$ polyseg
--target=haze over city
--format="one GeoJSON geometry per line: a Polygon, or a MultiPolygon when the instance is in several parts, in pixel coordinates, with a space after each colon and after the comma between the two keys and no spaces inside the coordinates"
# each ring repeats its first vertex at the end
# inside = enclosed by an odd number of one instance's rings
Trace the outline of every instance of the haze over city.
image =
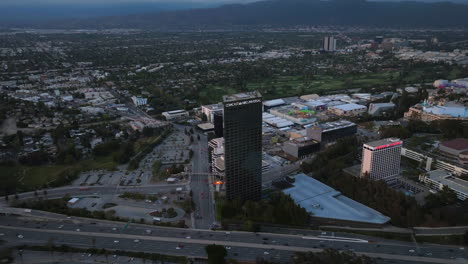
{"type": "Polygon", "coordinates": [[[127,263],[290,264],[331,263],[342,264],[430,263],[451,264],[468,263],[468,41],[468,1],[264,0],[172,0],[95,0],[5,0],[0,2],[0,263],[127,263]]]}

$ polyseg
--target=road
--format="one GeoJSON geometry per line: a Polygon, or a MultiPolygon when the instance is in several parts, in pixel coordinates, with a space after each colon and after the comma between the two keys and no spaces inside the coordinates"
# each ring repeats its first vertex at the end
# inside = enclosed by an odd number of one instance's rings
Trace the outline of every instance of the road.
{"type": "MultiPolygon", "coordinates": [[[[121,194],[125,192],[134,192],[146,194],[154,194],[160,192],[165,192],[169,191],[174,190],[178,187],[186,187],[189,183],[185,183],[181,184],[152,184],[141,186],[89,186],[81,187],[77,186],[67,187],[62,187],[50,189],[47,189],[47,193],[45,196],[42,191],[38,191],[36,196],[33,192],[29,192],[17,194],[19,200],[36,198],[37,197],[42,197],[50,199],[57,198],[61,198],[65,196],[65,195],[76,196],[103,195],[101,194],[121,194]]],[[[3,197],[0,200],[0,205],[6,201],[3,197]]]]}
{"type": "Polygon", "coordinates": [[[194,218],[193,228],[202,229],[209,229],[215,221],[214,208],[212,192],[210,189],[210,183],[209,176],[203,173],[209,174],[209,165],[207,149],[208,145],[207,138],[204,134],[196,132],[194,136],[195,141],[192,146],[193,154],[191,164],[192,172],[190,185],[193,195],[193,199],[195,204],[196,210],[194,218]],[[200,136],[200,140],[196,139],[198,134],[200,136]]]}
{"type": "Polygon", "coordinates": [[[176,255],[205,257],[204,247],[209,244],[224,245],[228,250],[228,258],[235,258],[241,260],[253,260],[260,256],[270,260],[287,261],[294,252],[309,251],[316,252],[328,248],[334,248],[340,250],[350,250],[359,254],[397,261],[423,263],[467,263],[468,255],[465,249],[460,247],[426,244],[416,244],[408,242],[392,241],[355,235],[328,232],[324,233],[304,230],[302,234],[287,234],[254,233],[234,231],[229,232],[170,228],[132,224],[125,228],[123,223],[113,223],[98,220],[91,224],[81,220],[69,219],[61,221],[53,220],[42,221],[24,217],[0,216],[0,239],[7,241],[10,245],[27,244],[44,244],[51,239],[57,245],[65,244],[77,247],[92,247],[112,249],[131,250],[176,255]]]}

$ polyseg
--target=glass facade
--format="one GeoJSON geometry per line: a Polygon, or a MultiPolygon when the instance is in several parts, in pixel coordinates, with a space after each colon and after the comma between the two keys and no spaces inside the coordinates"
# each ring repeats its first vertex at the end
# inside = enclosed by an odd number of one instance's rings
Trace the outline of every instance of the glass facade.
{"type": "Polygon", "coordinates": [[[261,173],[262,151],[262,101],[260,93],[250,93],[231,96],[224,99],[224,129],[223,133],[225,142],[225,168],[226,196],[228,200],[239,199],[242,201],[249,200],[259,200],[261,197],[261,173]]]}

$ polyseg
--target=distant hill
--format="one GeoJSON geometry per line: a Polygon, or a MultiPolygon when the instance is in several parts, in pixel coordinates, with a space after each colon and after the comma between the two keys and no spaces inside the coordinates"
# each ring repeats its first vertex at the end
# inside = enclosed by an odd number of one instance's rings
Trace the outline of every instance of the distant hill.
{"type": "Polygon", "coordinates": [[[325,25],[383,27],[401,28],[452,27],[464,28],[468,27],[468,5],[445,2],[435,3],[411,2],[367,2],[363,0],[338,0],[330,1],[308,0],[272,0],[243,4],[232,4],[214,8],[195,9],[166,12],[104,17],[105,18],[67,20],[58,22],[44,23],[41,27],[58,28],[136,28],[161,30],[230,29],[251,28],[268,26],[325,25]]]}

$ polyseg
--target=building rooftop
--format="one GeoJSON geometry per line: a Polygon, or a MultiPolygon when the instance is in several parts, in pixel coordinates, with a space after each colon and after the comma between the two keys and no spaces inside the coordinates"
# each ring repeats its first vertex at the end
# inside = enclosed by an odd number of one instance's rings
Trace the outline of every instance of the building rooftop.
{"type": "Polygon", "coordinates": [[[390,219],[389,217],[385,216],[378,212],[343,195],[339,192],[315,179],[304,174],[299,174],[295,176],[294,187],[283,190],[284,193],[290,195],[293,200],[299,205],[304,208],[315,217],[326,218],[348,221],[381,224],[387,223],[390,219]]]}
{"type": "Polygon", "coordinates": [[[463,180],[454,176],[449,172],[441,169],[437,169],[439,170],[434,170],[427,173],[426,176],[435,181],[447,186],[451,189],[456,190],[456,191],[468,194],[468,181],[463,180]]]}
{"type": "Polygon", "coordinates": [[[205,105],[201,107],[206,108],[213,111],[220,110],[224,109],[222,108],[224,107],[220,104],[213,104],[209,105],[205,105]]]}
{"type": "Polygon", "coordinates": [[[273,99],[275,100],[264,101],[263,104],[268,107],[272,107],[281,105],[285,104],[285,101],[281,99],[273,99]]]}
{"type": "Polygon", "coordinates": [[[255,91],[251,92],[247,92],[223,96],[223,102],[230,102],[244,100],[250,99],[261,98],[261,94],[258,92],[255,91]]]}
{"type": "Polygon", "coordinates": [[[461,150],[463,150],[468,149],[468,140],[463,138],[459,138],[448,141],[442,142],[441,145],[445,147],[460,151],[461,150]]]}
{"type": "Polygon", "coordinates": [[[367,147],[378,148],[383,146],[387,147],[397,145],[401,145],[402,143],[402,141],[400,139],[396,138],[386,138],[388,139],[383,139],[366,143],[364,145],[369,146],[367,147]],[[395,145],[392,145],[393,144],[395,145]]]}
{"type": "Polygon", "coordinates": [[[366,106],[353,103],[348,103],[350,104],[343,104],[331,107],[337,109],[344,111],[349,111],[361,109],[366,109],[366,106]]]}
{"type": "Polygon", "coordinates": [[[457,118],[457,117],[466,118],[468,117],[468,107],[460,106],[432,106],[428,107],[423,107],[424,112],[430,113],[438,115],[446,115],[457,118]]]}
{"type": "Polygon", "coordinates": [[[339,120],[341,121],[330,122],[319,124],[318,127],[322,129],[323,132],[329,131],[342,128],[349,127],[357,125],[356,124],[350,121],[346,120],[339,120]]]}

